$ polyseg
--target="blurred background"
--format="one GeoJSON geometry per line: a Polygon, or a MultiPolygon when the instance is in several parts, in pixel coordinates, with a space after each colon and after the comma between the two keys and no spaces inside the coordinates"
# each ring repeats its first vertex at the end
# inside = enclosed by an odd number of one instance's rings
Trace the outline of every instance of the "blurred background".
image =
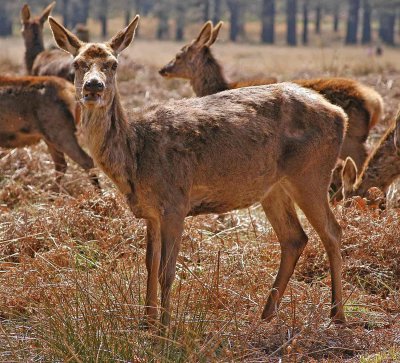
{"type": "MultiPolygon", "coordinates": [[[[173,40],[181,41],[192,37],[198,30],[200,23],[210,20],[217,22],[221,20],[225,22],[223,40],[229,40],[233,42],[274,44],[295,46],[306,45],[328,45],[332,43],[387,45],[394,46],[400,42],[400,0],[246,0],[93,0],[58,0],[53,15],[57,16],[71,30],[78,24],[87,24],[92,38],[105,38],[117,30],[137,13],[146,18],[140,25],[139,37],[146,39],[173,40]]],[[[20,23],[19,12],[24,3],[29,3],[33,14],[38,14],[51,0],[0,0],[0,36],[5,37],[19,34],[20,23]]]]}

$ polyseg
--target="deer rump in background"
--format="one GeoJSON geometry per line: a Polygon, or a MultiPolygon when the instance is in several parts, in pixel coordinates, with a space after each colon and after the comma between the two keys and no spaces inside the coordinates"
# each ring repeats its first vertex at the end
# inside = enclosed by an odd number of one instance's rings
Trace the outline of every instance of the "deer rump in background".
{"type": "MultiPolygon", "coordinates": [[[[348,128],[340,154],[341,159],[345,159],[348,155],[352,158],[360,170],[367,157],[366,149],[364,144],[369,134],[370,129],[381,119],[383,112],[383,101],[380,95],[373,89],[351,79],[339,78],[324,78],[322,79],[296,80],[292,81],[301,86],[315,90],[327,98],[330,102],[343,108],[347,114],[349,119],[348,128]]],[[[232,82],[226,80],[220,65],[213,55],[210,48],[216,40],[223,23],[219,22],[214,28],[210,20],[204,24],[197,38],[183,47],[169,63],[160,69],[159,73],[165,78],[181,78],[189,80],[197,96],[201,97],[230,89],[275,83],[277,79],[271,78],[232,82]]],[[[333,187],[337,189],[338,185],[333,187]]]]}
{"type": "Polygon", "coordinates": [[[132,22],[106,43],[84,43],[50,16],[49,21],[57,44],[74,56],[76,93],[82,105],[82,127],[91,155],[122,193],[134,215],[147,220],[147,242],[146,265],[148,273],[146,303],[146,313],[149,322],[154,322],[158,314],[157,307],[158,281],[161,286],[161,326],[168,326],[170,321],[170,296],[176,270],[176,261],[180,246],[185,216],[227,212],[260,202],[280,241],[282,253],[280,267],[262,314],[263,319],[272,319],[297,262],[308,240],[297,216],[294,201],[300,206],[322,240],[329,258],[332,278],[332,300],[331,317],[335,322],[345,321],[342,292],[340,241],[342,232],[328,204],[327,195],[332,170],[338,156],[345,132],[347,117],[342,109],[329,103],[317,93],[290,83],[238,89],[200,98],[194,98],[153,105],[133,113],[126,113],[121,104],[116,78],[119,54],[131,43],[139,20],[137,15],[132,22]]]}

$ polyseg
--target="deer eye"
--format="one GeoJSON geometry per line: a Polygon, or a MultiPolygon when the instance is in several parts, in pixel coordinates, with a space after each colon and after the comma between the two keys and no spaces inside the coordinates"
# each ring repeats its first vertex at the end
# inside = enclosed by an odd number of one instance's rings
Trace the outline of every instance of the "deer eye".
{"type": "Polygon", "coordinates": [[[113,69],[111,70],[116,70],[118,66],[118,63],[116,62],[114,62],[111,67],[113,69]]]}
{"type": "Polygon", "coordinates": [[[75,70],[79,69],[79,64],[77,62],[73,62],[73,66],[75,70]]]}

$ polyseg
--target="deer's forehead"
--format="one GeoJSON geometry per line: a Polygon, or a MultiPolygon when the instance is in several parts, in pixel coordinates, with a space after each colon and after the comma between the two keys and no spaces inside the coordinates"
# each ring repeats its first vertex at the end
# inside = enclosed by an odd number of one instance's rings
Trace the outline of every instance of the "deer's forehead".
{"type": "Polygon", "coordinates": [[[117,60],[112,51],[110,48],[103,44],[92,44],[90,43],[85,45],[80,49],[79,54],[77,58],[84,60],[97,62],[95,61],[97,60],[101,61],[112,60],[117,60]]]}

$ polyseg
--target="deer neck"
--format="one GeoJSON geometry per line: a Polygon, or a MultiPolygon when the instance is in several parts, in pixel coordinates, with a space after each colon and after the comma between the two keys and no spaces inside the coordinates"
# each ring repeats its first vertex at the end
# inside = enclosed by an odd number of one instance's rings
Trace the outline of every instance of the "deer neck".
{"type": "Polygon", "coordinates": [[[391,183],[400,175],[400,159],[396,152],[394,141],[394,130],[391,129],[382,137],[378,145],[371,154],[365,163],[358,182],[355,187],[355,195],[365,196],[368,190],[372,187],[377,187],[383,191],[386,192],[391,183]]]}
{"type": "Polygon", "coordinates": [[[41,36],[37,36],[32,40],[25,40],[25,62],[28,73],[28,74],[32,74],[32,70],[33,64],[38,54],[44,51],[44,48],[43,39],[41,36]]]}
{"type": "Polygon", "coordinates": [[[111,103],[106,106],[93,109],[83,108],[82,119],[82,129],[87,147],[89,148],[91,156],[101,168],[117,186],[121,193],[127,196],[130,202],[135,201],[136,160],[134,160],[136,153],[136,142],[134,129],[128,126],[127,118],[120,101],[120,97],[117,90],[111,103]]]}
{"type": "Polygon", "coordinates": [[[195,76],[191,80],[191,85],[194,91],[198,97],[201,97],[227,90],[229,87],[227,82],[223,74],[222,68],[214,57],[209,49],[206,48],[202,51],[205,51],[203,59],[199,63],[195,65],[195,76]]]}

